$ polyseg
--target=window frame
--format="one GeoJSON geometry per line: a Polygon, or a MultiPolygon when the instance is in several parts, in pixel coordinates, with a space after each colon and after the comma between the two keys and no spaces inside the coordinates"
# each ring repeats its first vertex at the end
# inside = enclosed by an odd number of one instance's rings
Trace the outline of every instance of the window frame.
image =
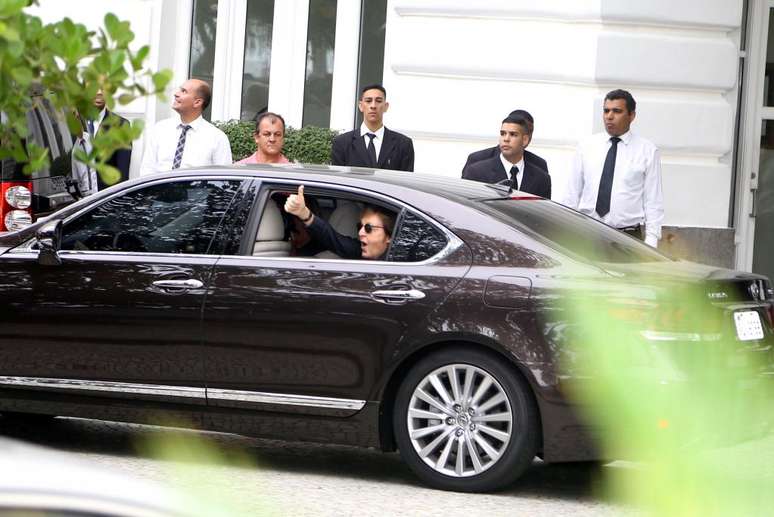
{"type": "MultiPolygon", "coordinates": [[[[433,256],[422,261],[410,262],[401,262],[385,260],[367,260],[368,264],[412,267],[411,266],[434,264],[440,262],[464,245],[464,241],[443,225],[426,213],[401,201],[376,192],[343,185],[334,185],[329,183],[288,179],[261,180],[260,189],[250,213],[250,221],[246,226],[239,255],[233,256],[262,261],[298,261],[303,263],[326,264],[335,264],[361,262],[361,259],[310,257],[268,257],[254,256],[250,253],[260,224],[260,217],[272,193],[279,191],[293,192],[302,184],[305,188],[305,192],[313,193],[320,191],[333,197],[382,206],[396,213],[394,235],[398,234],[406,211],[409,211],[440,231],[447,239],[446,246],[433,256]],[[253,239],[247,239],[248,234],[253,239]]],[[[389,248],[386,255],[389,256],[391,250],[389,248]]]]}
{"type": "MultiPolygon", "coordinates": [[[[130,194],[139,190],[161,184],[177,182],[204,181],[236,181],[240,182],[237,192],[227,208],[219,227],[222,231],[223,224],[233,224],[227,221],[228,216],[233,213],[234,203],[239,193],[245,189],[253,182],[252,178],[229,175],[198,176],[182,174],[174,177],[159,178],[147,181],[120,190],[105,197],[97,202],[88,204],[61,219],[63,228],[76,219],[83,216],[105,204],[119,197],[130,194]]],[[[98,250],[61,250],[57,252],[63,257],[93,255],[123,256],[128,255],[135,257],[147,256],[176,257],[206,257],[210,258],[222,255],[221,250],[216,253],[184,253],[148,252],[137,252],[98,250]]],[[[10,251],[14,253],[26,253],[35,250],[34,245],[37,239],[33,237],[10,251]]],[[[217,241],[213,240],[210,244],[210,248],[217,241]]],[[[52,220],[56,219],[57,215],[53,215],[52,220]]],[[[244,240],[244,232],[240,238],[244,240]]]]}

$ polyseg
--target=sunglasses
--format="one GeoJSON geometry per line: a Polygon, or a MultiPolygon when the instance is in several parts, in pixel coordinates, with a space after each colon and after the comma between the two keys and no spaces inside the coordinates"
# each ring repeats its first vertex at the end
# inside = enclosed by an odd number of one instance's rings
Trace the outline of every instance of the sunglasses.
{"type": "Polygon", "coordinates": [[[358,230],[359,232],[362,227],[368,235],[369,234],[375,229],[378,228],[384,229],[384,227],[382,226],[373,225],[369,223],[364,224],[360,223],[358,223],[358,230]]]}

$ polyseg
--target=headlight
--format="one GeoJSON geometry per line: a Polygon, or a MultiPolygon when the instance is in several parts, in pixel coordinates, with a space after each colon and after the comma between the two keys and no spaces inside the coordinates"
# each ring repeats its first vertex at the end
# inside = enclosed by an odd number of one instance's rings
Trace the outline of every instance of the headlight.
{"type": "Polygon", "coordinates": [[[28,209],[31,205],[31,192],[27,187],[18,185],[6,189],[5,198],[8,204],[14,208],[23,209],[28,209]]]}
{"type": "Polygon", "coordinates": [[[22,229],[32,224],[32,217],[28,212],[21,210],[13,210],[6,214],[4,221],[7,230],[14,231],[22,229]]]}

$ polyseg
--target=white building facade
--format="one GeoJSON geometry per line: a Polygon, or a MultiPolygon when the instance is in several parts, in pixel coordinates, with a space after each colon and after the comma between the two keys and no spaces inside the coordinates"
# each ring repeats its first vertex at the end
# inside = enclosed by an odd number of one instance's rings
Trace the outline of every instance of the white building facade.
{"type": "MultiPolygon", "coordinates": [[[[662,152],[666,226],[660,246],[672,254],[774,275],[774,94],[768,78],[774,67],[774,0],[556,0],[549,2],[514,0],[82,0],[67,3],[44,0],[34,12],[49,22],[67,15],[96,29],[107,10],[130,22],[139,44],[151,45],[151,68],[172,68],[175,86],[191,76],[208,79],[213,87],[212,120],[251,118],[260,108],[281,113],[291,126],[319,125],[347,131],[358,124],[356,105],[358,87],[375,81],[385,84],[391,106],[385,124],[414,138],[417,170],[458,178],[468,152],[496,144],[500,121],[515,108],[528,109],[536,120],[532,151],[547,159],[556,197],[562,194],[569,161],[579,140],[602,129],[601,106],[605,92],[619,87],[633,92],[638,104],[634,130],[656,143],[662,152]]],[[[153,98],[124,107],[122,115],[152,123],[170,115],[169,101],[153,98]]],[[[136,145],[132,171],[139,165],[142,142],[136,145]]]]}

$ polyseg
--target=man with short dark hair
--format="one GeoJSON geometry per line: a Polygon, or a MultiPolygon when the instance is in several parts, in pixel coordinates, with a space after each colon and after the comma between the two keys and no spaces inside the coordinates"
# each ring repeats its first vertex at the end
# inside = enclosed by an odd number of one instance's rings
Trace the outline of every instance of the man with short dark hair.
{"type": "Polygon", "coordinates": [[[655,248],[660,240],[664,209],[663,204],[660,153],[654,144],[632,132],[630,127],[636,116],[636,102],[628,91],[618,89],[609,92],[605,97],[603,107],[603,120],[606,131],[593,136],[579,145],[570,171],[568,185],[564,204],[644,241],[655,248]]]}
{"type": "Polygon", "coordinates": [[[533,194],[547,198],[551,198],[551,179],[547,172],[535,165],[526,161],[524,151],[530,140],[528,122],[525,117],[512,114],[503,120],[500,131],[499,146],[500,153],[494,157],[474,163],[463,173],[463,178],[486,183],[497,183],[506,181],[516,190],[533,194]]]}
{"type": "Polygon", "coordinates": [[[180,168],[211,165],[230,165],[232,161],[230,144],[225,134],[202,117],[203,111],[209,106],[211,98],[211,88],[206,82],[196,79],[188,79],[175,91],[172,106],[178,115],[158,122],[147,134],[145,140],[145,151],[140,173],[145,174],[173,170],[180,168]]]}
{"type": "Polygon", "coordinates": [[[284,145],[285,127],[285,123],[283,117],[275,113],[269,112],[263,112],[257,116],[254,137],[256,144],[256,153],[235,163],[238,164],[284,163],[289,163],[289,160],[281,153],[284,145]]]}
{"type": "MultiPolygon", "coordinates": [[[[497,157],[500,153],[499,145],[492,147],[477,151],[470,154],[462,171],[462,177],[464,178],[469,167],[473,164],[477,162],[497,157]]],[[[524,158],[525,162],[534,165],[548,173],[547,162],[541,157],[525,149],[524,152],[524,158]]],[[[530,113],[525,110],[518,109],[510,112],[509,117],[520,117],[526,119],[528,126],[528,134],[531,141],[534,130],[534,119],[530,113]]]]}
{"type": "MultiPolygon", "coordinates": [[[[111,126],[122,126],[130,123],[123,117],[107,109],[103,91],[99,90],[96,95],[94,101],[94,106],[101,110],[96,120],[91,120],[87,121],[87,126],[89,135],[92,139],[101,133],[108,131],[111,126]]],[[[120,172],[121,176],[118,182],[127,180],[129,176],[131,161],[132,147],[130,142],[128,147],[116,150],[106,162],[106,164],[114,167],[120,172]]],[[[100,175],[97,176],[99,190],[102,190],[110,186],[105,183],[100,175]]]]}
{"type": "Polygon", "coordinates": [[[383,114],[388,110],[389,104],[386,99],[386,90],[381,84],[375,84],[364,87],[361,91],[358,107],[363,116],[363,122],[358,129],[344,133],[335,137],[332,146],[332,164],[409,171],[413,171],[414,165],[414,152],[412,139],[402,134],[388,129],[383,125],[383,114]]]}

